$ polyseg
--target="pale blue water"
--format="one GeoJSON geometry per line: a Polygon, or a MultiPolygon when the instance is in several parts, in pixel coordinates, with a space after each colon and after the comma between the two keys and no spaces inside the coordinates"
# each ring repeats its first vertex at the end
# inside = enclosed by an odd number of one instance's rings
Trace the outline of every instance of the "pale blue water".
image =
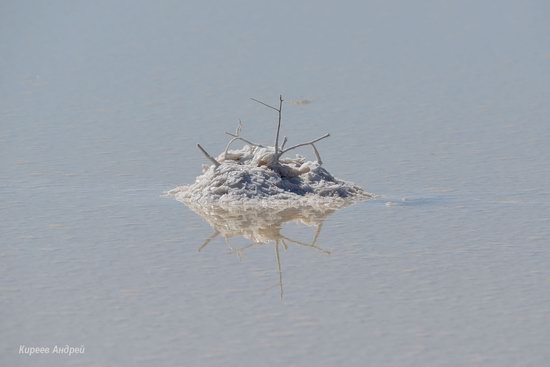
{"type": "MultiPolygon", "coordinates": [[[[543,1],[435,2],[245,2],[206,4],[199,2],[61,2],[0,2],[0,364],[12,366],[269,366],[273,365],[310,366],[543,366],[549,358],[550,324],[550,185],[550,46],[549,5],[543,1]],[[331,214],[324,223],[318,243],[331,254],[295,245],[280,251],[284,296],[281,301],[274,245],[246,250],[241,261],[233,249],[249,243],[234,237],[227,246],[219,237],[197,252],[213,229],[185,206],[160,194],[178,185],[193,182],[205,160],[195,146],[198,142],[217,155],[227,142],[222,131],[233,131],[239,118],[245,121],[245,135],[266,143],[273,141],[275,114],[247,99],[252,96],[275,104],[280,92],[289,100],[311,99],[311,105],[285,104],[282,132],[294,143],[329,132],[332,136],[318,145],[327,169],[338,177],[353,181],[382,197],[331,214]],[[18,354],[19,345],[50,346],[57,345],[86,346],[83,356],[27,356],[18,354]]],[[[316,229],[293,223],[282,229],[285,234],[309,242],[316,229]]]]}

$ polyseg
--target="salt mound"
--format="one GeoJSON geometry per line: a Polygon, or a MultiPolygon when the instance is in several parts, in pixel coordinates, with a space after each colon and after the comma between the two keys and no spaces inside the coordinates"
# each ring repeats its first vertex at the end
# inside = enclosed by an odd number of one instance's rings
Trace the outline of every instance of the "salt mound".
{"type": "Polygon", "coordinates": [[[355,201],[371,199],[373,196],[354,184],[337,179],[321,166],[322,160],[315,144],[331,135],[329,133],[315,139],[285,148],[286,136],[279,145],[283,99],[281,94],[278,108],[252,98],[255,102],[278,112],[278,120],[274,146],[267,146],[253,143],[241,135],[243,125],[240,121],[234,133],[225,133],[232,137],[225,149],[217,158],[212,157],[199,143],[197,147],[213,165],[205,168],[194,184],[187,186],[181,186],[167,192],[188,205],[241,206],[245,205],[271,207],[323,206],[334,208],[343,207],[355,201]],[[304,157],[297,155],[293,158],[282,157],[288,152],[305,146],[311,146],[317,158],[317,161],[306,161],[304,157]],[[231,144],[238,140],[248,144],[238,150],[229,150],[231,144]]]}
{"type": "Polygon", "coordinates": [[[216,160],[220,164],[208,166],[192,185],[178,187],[168,192],[180,201],[197,205],[220,205],[224,206],[245,205],[276,207],[305,206],[318,206],[341,207],[355,201],[371,199],[373,195],[365,191],[355,184],[337,179],[321,166],[320,161],[306,161],[304,157],[298,155],[294,158],[279,158],[276,165],[272,164],[275,152],[273,147],[269,147],[245,145],[241,150],[229,150],[219,155],[216,160]]]}

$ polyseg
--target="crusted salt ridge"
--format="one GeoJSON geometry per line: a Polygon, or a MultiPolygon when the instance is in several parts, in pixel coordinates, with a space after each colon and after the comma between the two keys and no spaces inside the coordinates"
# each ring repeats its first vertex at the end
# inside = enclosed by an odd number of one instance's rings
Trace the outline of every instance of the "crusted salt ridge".
{"type": "Polygon", "coordinates": [[[260,147],[247,145],[239,150],[233,150],[222,153],[216,160],[221,163],[217,168],[213,165],[205,169],[192,185],[181,186],[169,191],[168,194],[185,203],[194,205],[241,206],[287,207],[294,206],[319,206],[337,208],[346,206],[353,202],[370,199],[374,196],[355,184],[335,178],[317,162],[307,161],[301,156],[280,159],[281,167],[279,171],[268,168],[268,164],[274,153],[273,147],[260,147]],[[287,171],[292,174],[284,175],[287,171]]]}

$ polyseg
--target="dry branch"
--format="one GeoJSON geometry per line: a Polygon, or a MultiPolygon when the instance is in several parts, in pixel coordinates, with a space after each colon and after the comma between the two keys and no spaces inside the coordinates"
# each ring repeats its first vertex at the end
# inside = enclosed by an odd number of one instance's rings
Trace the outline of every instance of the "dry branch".
{"type": "Polygon", "coordinates": [[[311,144],[315,153],[317,160],[318,164],[321,165],[322,165],[322,161],[320,155],[320,154],[315,145],[315,144],[311,143],[313,144],[311,144]]]}
{"type": "Polygon", "coordinates": [[[288,139],[287,139],[286,135],[283,140],[283,142],[281,146],[281,149],[284,149],[285,144],[286,144],[288,139]]]}
{"type": "Polygon", "coordinates": [[[282,153],[279,154],[283,154],[289,151],[303,146],[310,145],[311,145],[317,142],[330,136],[330,134],[328,133],[318,138],[308,142],[298,144],[290,147],[280,152],[282,153]]]}
{"type": "Polygon", "coordinates": [[[278,112],[278,120],[277,129],[274,146],[275,151],[276,155],[279,151],[279,147],[278,143],[279,139],[280,131],[282,116],[282,106],[284,99],[283,101],[282,95],[280,95],[279,102],[279,108],[274,107],[266,103],[253,98],[249,98],[252,100],[278,112]]]}
{"type": "MultiPolygon", "coordinates": [[[[317,142],[330,136],[328,133],[316,139],[295,145],[285,149],[288,139],[285,135],[281,146],[279,146],[279,141],[282,118],[282,112],[283,98],[281,94],[279,97],[279,109],[255,98],[249,98],[252,100],[262,105],[278,112],[278,117],[276,134],[273,148],[274,152],[272,158],[268,164],[268,167],[281,173],[291,170],[291,167],[287,167],[281,164],[279,160],[283,154],[303,146],[311,145],[316,156],[318,164],[322,165],[320,154],[315,145],[317,142]]],[[[226,147],[223,154],[223,158],[226,159],[231,144],[237,140],[242,141],[250,146],[264,148],[263,145],[254,143],[247,139],[241,136],[241,131],[243,126],[241,120],[234,133],[225,132],[225,134],[229,135],[231,138],[226,147]]],[[[200,144],[196,145],[210,161],[217,167],[221,164],[203,149],[200,144]]]]}
{"type": "Polygon", "coordinates": [[[197,144],[197,146],[202,152],[216,167],[220,166],[220,163],[215,159],[199,144],[197,144]]]}
{"type": "Polygon", "coordinates": [[[282,114],[282,107],[283,99],[281,94],[280,97],[280,102],[278,112],[278,122],[276,136],[274,147],[275,148],[275,152],[276,154],[279,150],[279,146],[278,144],[280,131],[282,114]]]}
{"type": "Polygon", "coordinates": [[[278,109],[274,107],[263,102],[253,98],[250,98],[250,99],[267,107],[276,110],[274,111],[279,111],[278,109]]]}
{"type": "Polygon", "coordinates": [[[224,159],[226,159],[229,148],[234,141],[239,140],[240,140],[252,146],[259,147],[263,147],[263,145],[254,143],[240,136],[240,134],[242,130],[243,125],[241,120],[239,120],[239,124],[234,134],[233,133],[225,132],[225,134],[226,134],[232,137],[232,138],[228,143],[224,151],[224,159]]]}

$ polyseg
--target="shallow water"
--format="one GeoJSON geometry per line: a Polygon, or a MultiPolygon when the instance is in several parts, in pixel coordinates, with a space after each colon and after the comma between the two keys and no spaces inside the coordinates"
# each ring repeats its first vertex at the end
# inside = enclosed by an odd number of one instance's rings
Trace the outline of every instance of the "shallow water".
{"type": "MultiPolygon", "coordinates": [[[[364,2],[338,6],[317,2],[259,4],[240,0],[229,6],[195,2],[175,3],[13,3],[0,5],[0,230],[0,363],[12,366],[143,366],[158,365],[215,366],[302,365],[391,366],[542,366],[550,357],[550,275],[547,267],[550,261],[550,106],[550,8],[543,2],[364,2]],[[275,104],[280,92],[285,96],[283,131],[291,144],[330,132],[332,136],[318,145],[327,169],[337,177],[355,182],[381,197],[331,213],[324,221],[314,248],[270,243],[240,250],[251,242],[244,237],[216,238],[198,250],[215,230],[193,211],[162,193],[178,185],[192,183],[206,161],[194,145],[199,142],[215,155],[225,148],[224,131],[233,131],[239,118],[245,122],[244,135],[269,144],[273,140],[276,114],[248,100],[252,96],[275,104]],[[57,345],[86,346],[84,355],[18,355],[18,347],[57,345]]],[[[283,236],[310,244],[318,226],[292,222],[281,223],[283,236]]]]}

